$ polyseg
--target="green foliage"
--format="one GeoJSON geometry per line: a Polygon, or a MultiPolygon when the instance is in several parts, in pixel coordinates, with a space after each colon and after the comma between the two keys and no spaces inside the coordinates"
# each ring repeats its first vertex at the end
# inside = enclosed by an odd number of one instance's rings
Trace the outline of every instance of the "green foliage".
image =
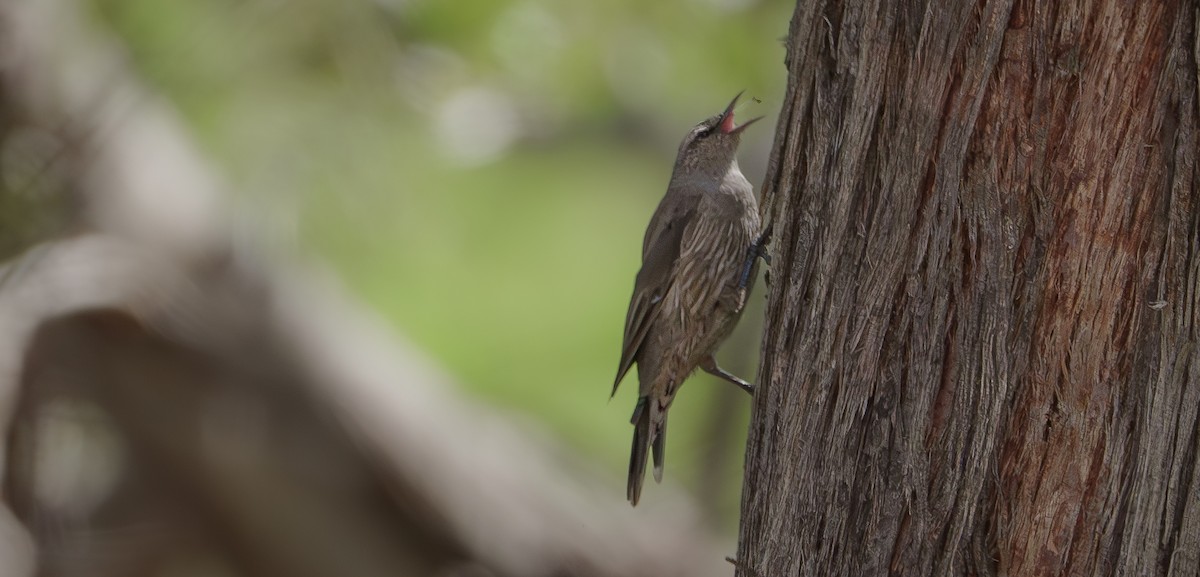
{"type": "MultiPolygon", "coordinates": [[[[622,492],[635,378],[611,404],[608,399],[644,227],[666,184],[678,139],[697,121],[717,111],[741,88],[765,101],[746,114],[772,114],[785,83],[780,38],[785,35],[791,7],[780,0],[722,9],[717,0],[595,2],[460,0],[321,1],[317,0],[112,0],[96,4],[96,13],[124,38],[144,75],[179,106],[208,152],[248,200],[286,222],[294,213],[300,244],[333,262],[349,286],[457,374],[469,389],[494,402],[542,420],[571,442],[613,465],[614,492],[622,492]]],[[[716,382],[697,377],[673,412],[669,479],[691,483],[703,454],[698,438],[716,382]]],[[[771,137],[769,120],[747,134],[764,149],[771,137]]],[[[740,443],[731,462],[741,464],[740,443]]]]}

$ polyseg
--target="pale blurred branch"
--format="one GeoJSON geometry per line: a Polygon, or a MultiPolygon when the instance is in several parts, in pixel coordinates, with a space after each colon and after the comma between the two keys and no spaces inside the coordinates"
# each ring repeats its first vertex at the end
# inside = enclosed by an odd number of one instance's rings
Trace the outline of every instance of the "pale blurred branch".
{"type": "Polygon", "coordinates": [[[615,479],[602,477],[547,438],[520,427],[509,417],[463,398],[440,372],[341,291],[328,277],[262,257],[252,241],[234,242],[218,177],[202,162],[170,108],[141,85],[123,62],[119,44],[85,23],[75,2],[67,0],[1,0],[3,100],[30,126],[45,127],[63,140],[64,190],[70,190],[72,236],[47,241],[0,268],[0,429],[7,431],[3,463],[5,502],[17,516],[0,507],[0,575],[40,575],[155,575],[175,566],[210,567],[214,574],[303,576],[405,575],[590,576],[727,574],[720,551],[690,508],[677,501],[656,512],[629,509],[615,479]]]}

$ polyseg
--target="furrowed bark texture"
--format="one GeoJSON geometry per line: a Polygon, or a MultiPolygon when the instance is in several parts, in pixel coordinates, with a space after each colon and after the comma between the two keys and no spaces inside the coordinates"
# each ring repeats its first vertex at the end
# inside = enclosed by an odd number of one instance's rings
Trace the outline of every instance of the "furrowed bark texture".
{"type": "Polygon", "coordinates": [[[910,2],[800,0],[791,24],[787,60],[790,78],[763,195],[776,235],[761,369],[747,455],[737,575],[1200,575],[1200,472],[1197,454],[1200,396],[1200,208],[1197,204],[1197,5],[1151,1],[1040,2],[988,1],[910,2]]]}

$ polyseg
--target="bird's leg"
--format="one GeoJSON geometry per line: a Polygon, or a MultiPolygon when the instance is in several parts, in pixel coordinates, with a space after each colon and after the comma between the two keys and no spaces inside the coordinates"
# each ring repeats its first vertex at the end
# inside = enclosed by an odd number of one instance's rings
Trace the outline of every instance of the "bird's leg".
{"type": "Polygon", "coordinates": [[[766,249],[766,245],[769,244],[773,233],[773,223],[769,223],[756,240],[754,244],[756,251],[756,255],[761,258],[769,266],[771,263],[771,257],[766,249]]]}
{"type": "Polygon", "coordinates": [[[753,577],[758,577],[758,573],[751,568],[746,566],[742,564],[736,559],[728,556],[724,559],[731,564],[736,568],[742,569],[745,572],[749,573],[753,577]]]}
{"type": "Polygon", "coordinates": [[[723,379],[737,386],[749,394],[753,395],[754,389],[753,385],[742,379],[720,368],[717,364],[714,356],[710,355],[699,364],[701,369],[710,374],[723,379]]]}
{"type": "Polygon", "coordinates": [[[769,265],[770,257],[766,250],[765,245],[770,241],[773,225],[768,225],[752,243],[747,249],[742,268],[738,277],[737,285],[734,289],[734,306],[730,308],[735,311],[741,311],[746,301],[756,259],[761,258],[769,265]]]}
{"type": "Polygon", "coordinates": [[[740,294],[747,289],[756,259],[761,257],[769,266],[770,262],[770,257],[767,253],[765,247],[770,241],[773,224],[769,224],[748,248],[739,279],[737,289],[740,294]]]}

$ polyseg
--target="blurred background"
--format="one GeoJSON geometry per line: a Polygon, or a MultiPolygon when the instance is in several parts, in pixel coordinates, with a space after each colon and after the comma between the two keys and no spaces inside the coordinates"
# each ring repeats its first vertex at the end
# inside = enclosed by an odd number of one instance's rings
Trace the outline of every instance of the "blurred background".
{"type": "MultiPolygon", "coordinates": [[[[468,392],[543,429],[611,472],[611,492],[623,496],[637,378],[631,376],[613,400],[608,399],[645,225],[665,189],[679,141],[694,123],[720,111],[737,92],[746,90],[741,117],[768,116],[744,136],[740,165],[757,190],[761,183],[785,80],[782,43],[793,6],[784,0],[666,0],[658,1],[468,0],[104,0],[85,4],[90,20],[115,32],[127,50],[128,65],[181,112],[188,128],[260,236],[331,266],[345,285],[446,368],[468,392]]],[[[681,485],[699,502],[709,520],[729,536],[735,532],[749,398],[729,384],[697,374],[674,405],[666,482],[681,485]]],[[[726,369],[754,381],[763,289],[761,280],[744,321],[718,357],[726,369]]],[[[648,488],[638,509],[656,507],[655,488],[648,488]]]]}
{"type": "MultiPolygon", "coordinates": [[[[470,392],[537,422],[613,470],[613,492],[623,492],[636,378],[608,400],[645,225],[667,182],[679,140],[696,122],[719,111],[740,90],[763,101],[744,106],[742,116],[768,115],[744,137],[740,164],[757,190],[761,181],[785,79],[782,43],[792,6],[784,0],[689,0],[592,2],[541,0],[189,0],[107,0],[93,4],[94,16],[116,31],[128,46],[133,66],[182,112],[205,152],[268,227],[266,236],[291,241],[331,264],[350,288],[449,369],[470,392]]],[[[697,374],[674,406],[667,478],[696,492],[726,530],[735,529],[748,398],[728,384],[697,374]]],[[[727,368],[753,381],[761,309],[754,309],[720,355],[727,368]]],[[[642,506],[655,507],[652,489],[642,506]]]]}

